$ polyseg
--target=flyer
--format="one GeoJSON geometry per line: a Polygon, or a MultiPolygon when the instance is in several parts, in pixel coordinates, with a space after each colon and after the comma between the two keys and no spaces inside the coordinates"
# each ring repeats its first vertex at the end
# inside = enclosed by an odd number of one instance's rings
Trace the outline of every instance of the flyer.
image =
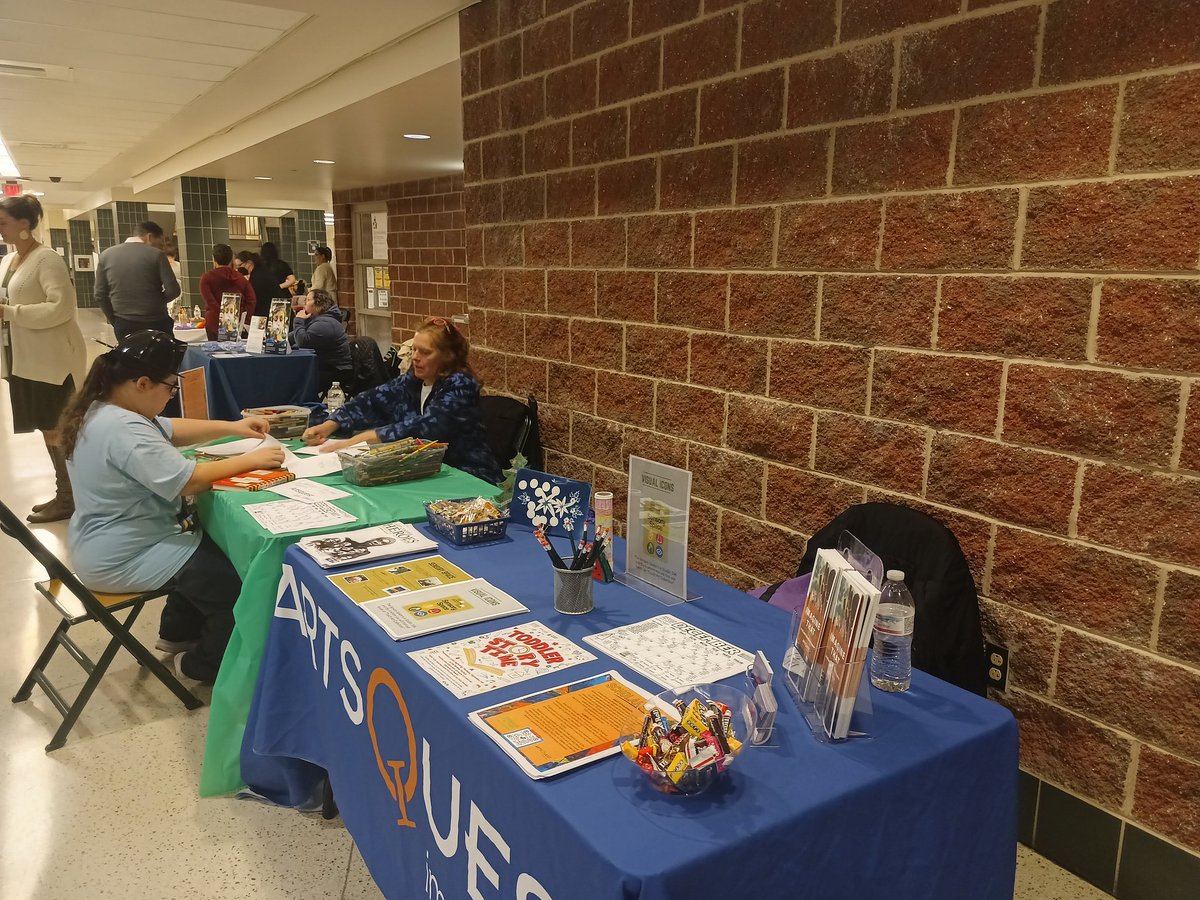
{"type": "MultiPolygon", "coordinates": [[[[331,568],[349,564],[389,558],[416,552],[436,551],[437,543],[421,534],[411,524],[395,522],[350,531],[330,533],[305,537],[297,541],[297,546],[311,557],[323,568],[331,568]]],[[[314,486],[321,483],[304,480],[292,484],[305,484],[314,486]]]]}
{"type": "Polygon", "coordinates": [[[655,699],[613,670],[598,675],[473,712],[469,716],[470,720],[486,734],[532,778],[539,779],[563,773],[619,752],[621,739],[640,732],[645,715],[645,704],[655,699]]]}
{"type": "Polygon", "coordinates": [[[388,598],[400,594],[469,581],[473,577],[439,555],[412,560],[399,561],[367,568],[326,576],[329,581],[351,600],[357,604],[388,598]]]}
{"type": "Polygon", "coordinates": [[[614,658],[666,688],[675,690],[698,684],[715,682],[745,672],[753,660],[752,654],[672,615],[667,614],[584,637],[584,642],[614,658]]]}
{"type": "Polygon", "coordinates": [[[417,664],[460,700],[595,659],[594,655],[537,621],[498,630],[408,654],[417,664]]]}
{"type": "Polygon", "coordinates": [[[469,581],[405,593],[361,604],[361,608],[366,612],[395,640],[402,640],[521,612],[528,612],[528,608],[514,598],[482,579],[474,579],[469,581]]]}

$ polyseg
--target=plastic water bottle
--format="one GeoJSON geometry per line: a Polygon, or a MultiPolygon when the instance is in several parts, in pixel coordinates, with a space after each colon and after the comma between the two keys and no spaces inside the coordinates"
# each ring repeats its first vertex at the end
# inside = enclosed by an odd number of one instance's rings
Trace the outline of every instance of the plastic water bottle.
{"type": "Polygon", "coordinates": [[[343,407],[345,400],[345,396],[339,382],[334,381],[325,396],[325,405],[330,415],[343,407]]]}
{"type": "Polygon", "coordinates": [[[887,579],[883,587],[874,626],[874,640],[870,675],[872,685],[888,692],[901,692],[909,689],[911,680],[911,648],[916,606],[904,582],[904,571],[893,569],[887,571],[887,579]]]}

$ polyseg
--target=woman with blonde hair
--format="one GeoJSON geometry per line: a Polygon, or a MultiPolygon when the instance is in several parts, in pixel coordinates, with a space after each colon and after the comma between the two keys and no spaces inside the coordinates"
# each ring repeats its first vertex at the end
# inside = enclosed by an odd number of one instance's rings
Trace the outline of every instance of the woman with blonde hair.
{"type": "Polygon", "coordinates": [[[69,518],[74,510],[73,496],[65,461],[55,430],[58,419],[76,388],[82,383],[86,364],[84,341],[77,322],[76,294],[63,258],[53,249],[38,242],[34,233],[43,212],[38,198],[28,195],[0,199],[0,240],[17,248],[0,260],[0,355],[4,356],[0,370],[8,381],[14,433],[26,433],[40,429],[56,475],[56,494],[51,501],[35,505],[27,520],[36,524],[69,518]]]}
{"type": "Polygon", "coordinates": [[[480,384],[468,362],[469,342],[452,322],[443,318],[430,318],[418,328],[413,339],[413,363],[410,371],[380,386],[356,395],[325,422],[305,430],[303,438],[309,445],[324,445],[322,453],[360,441],[383,443],[411,437],[447,442],[445,463],[496,484],[501,480],[501,471],[488,446],[479,404],[480,384]],[[328,441],[337,432],[354,434],[344,440],[328,441]]]}

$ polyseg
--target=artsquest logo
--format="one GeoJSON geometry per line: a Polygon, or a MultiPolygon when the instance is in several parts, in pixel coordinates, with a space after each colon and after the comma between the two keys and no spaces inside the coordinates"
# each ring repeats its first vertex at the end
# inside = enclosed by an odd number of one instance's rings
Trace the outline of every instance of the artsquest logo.
{"type": "Polygon", "coordinates": [[[378,770],[399,811],[397,826],[415,828],[417,824],[408,816],[408,806],[415,796],[418,780],[416,737],[406,702],[396,680],[385,668],[375,668],[369,678],[366,694],[366,719],[378,770]],[[392,700],[399,711],[406,741],[403,745],[382,747],[376,717],[380,710],[390,708],[392,700]],[[394,753],[400,751],[397,759],[394,753]]]}

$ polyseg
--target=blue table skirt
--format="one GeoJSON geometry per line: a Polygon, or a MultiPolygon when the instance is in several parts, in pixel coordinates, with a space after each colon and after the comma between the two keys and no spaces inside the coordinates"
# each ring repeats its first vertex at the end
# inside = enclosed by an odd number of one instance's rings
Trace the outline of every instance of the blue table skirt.
{"type": "Polygon", "coordinates": [[[241,418],[241,409],[274,405],[311,403],[317,400],[318,380],[316,354],[310,350],[297,350],[281,355],[259,354],[231,357],[217,357],[197,347],[188,347],[183,360],[181,369],[204,368],[207,385],[209,415],[211,419],[235,420],[241,418]]]}
{"type": "Polygon", "coordinates": [[[1017,727],[1005,708],[916,671],[908,694],[873,692],[873,737],[830,746],[816,741],[780,684],[775,747],[747,747],[725,785],[693,799],[656,794],[632,765],[618,756],[545,781],[532,781],[466,718],[469,711],[614,667],[652,692],[661,688],[601,654],[592,662],[460,702],[415,665],[405,653],[535,618],[582,645],[583,635],[669,612],[750,650],[763,649],[779,671],[789,615],[694,572],[688,582],[704,599],[669,609],[619,584],[595,585],[595,612],[575,617],[554,613],[546,557],[529,534],[510,526],[511,541],[475,548],[445,547],[441,552],[473,575],[486,578],[519,598],[532,612],[397,643],[331,586],[315,563],[294,547],[289,550],[243,747],[242,773],[254,790],[290,806],[308,801],[327,769],[344,820],[378,885],[389,898],[477,896],[547,898],[558,900],[675,900],[686,897],[724,898],[887,897],[891,900],[1010,900],[1015,870],[1017,727]]]}

